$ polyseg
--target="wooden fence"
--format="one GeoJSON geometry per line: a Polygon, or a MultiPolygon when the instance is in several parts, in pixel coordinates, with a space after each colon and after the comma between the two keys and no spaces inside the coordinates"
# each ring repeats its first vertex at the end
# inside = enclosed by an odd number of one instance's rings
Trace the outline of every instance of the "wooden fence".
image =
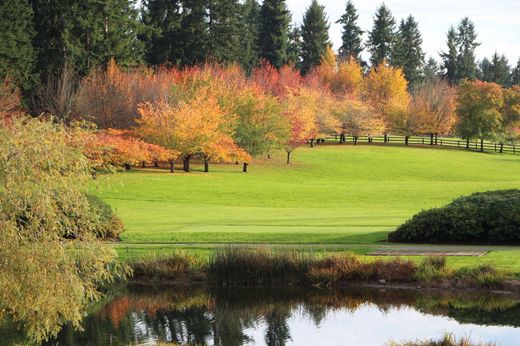
{"type": "Polygon", "coordinates": [[[339,135],[333,135],[322,139],[321,141],[317,140],[315,143],[325,142],[329,143],[331,142],[360,144],[364,143],[369,144],[397,144],[413,146],[425,146],[442,147],[457,148],[482,152],[492,152],[516,154],[520,147],[515,145],[502,144],[498,143],[493,143],[488,141],[474,140],[469,141],[455,138],[434,138],[423,136],[411,136],[409,137],[393,135],[381,136],[361,136],[357,137],[353,136],[344,136],[343,138],[339,135]]]}

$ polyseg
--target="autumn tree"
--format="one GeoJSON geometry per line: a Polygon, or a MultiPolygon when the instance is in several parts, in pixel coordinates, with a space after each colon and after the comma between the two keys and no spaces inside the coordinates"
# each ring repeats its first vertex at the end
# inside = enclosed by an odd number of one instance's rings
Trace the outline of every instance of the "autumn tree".
{"type": "Polygon", "coordinates": [[[78,329],[89,304],[101,298],[100,285],[110,283],[122,273],[121,266],[116,260],[116,253],[111,247],[96,240],[101,218],[99,214],[93,211],[85,194],[91,176],[87,162],[80,149],[67,145],[68,133],[64,127],[39,119],[20,117],[14,118],[10,126],[0,128],[0,252],[2,256],[0,267],[0,320],[8,318],[23,327],[28,336],[28,344],[38,344],[57,334],[63,324],[69,323],[78,329]]]}
{"type": "MultiPolygon", "coordinates": [[[[237,94],[233,110],[237,117],[234,134],[234,138],[238,146],[252,157],[257,157],[261,155],[267,154],[280,147],[280,143],[288,136],[288,128],[282,113],[282,108],[276,97],[267,94],[257,87],[249,87],[237,94]]],[[[246,172],[249,162],[244,162],[243,171],[246,172]]]]}
{"type": "Polygon", "coordinates": [[[455,115],[455,90],[443,79],[438,78],[425,80],[414,92],[411,108],[411,112],[418,116],[420,120],[420,125],[417,131],[421,134],[426,134],[430,135],[430,144],[434,145],[434,138],[436,139],[439,134],[444,135],[451,133],[456,120],[455,115]]]}
{"type": "Polygon", "coordinates": [[[499,132],[502,119],[500,110],[503,105],[503,92],[499,85],[493,83],[477,81],[466,81],[461,83],[457,90],[456,103],[456,113],[458,118],[457,131],[461,137],[467,140],[467,146],[469,149],[469,141],[473,138],[479,138],[481,142],[481,151],[483,151],[483,143],[484,139],[493,139],[499,132]]]}
{"type": "Polygon", "coordinates": [[[516,139],[520,134],[520,86],[516,85],[511,88],[505,89],[503,91],[504,99],[503,106],[501,110],[502,120],[502,138],[501,142],[508,140],[516,139]]]}
{"type": "Polygon", "coordinates": [[[167,102],[162,102],[155,106],[149,103],[142,104],[139,108],[140,117],[137,121],[137,130],[143,138],[152,143],[180,152],[184,164],[183,171],[190,172],[190,160],[197,155],[202,154],[206,164],[212,159],[219,160],[230,157],[234,151],[236,155],[241,154],[238,146],[229,144],[234,142],[232,138],[232,129],[231,124],[232,120],[219,105],[217,97],[206,87],[202,87],[197,90],[194,97],[175,104],[171,104],[167,102]]]}
{"type": "Polygon", "coordinates": [[[358,137],[363,136],[370,136],[379,134],[384,131],[384,123],[370,108],[365,102],[355,98],[346,98],[336,103],[336,105],[332,111],[332,113],[337,120],[337,128],[336,132],[340,134],[340,143],[344,143],[346,135],[351,135],[354,139],[354,143],[357,144],[358,137]]]}
{"type": "Polygon", "coordinates": [[[384,62],[375,67],[373,67],[365,80],[364,93],[364,97],[371,108],[385,124],[384,134],[386,142],[386,135],[392,128],[392,124],[394,120],[394,115],[407,108],[409,103],[410,99],[407,89],[407,82],[401,69],[392,67],[384,62]]]}
{"type": "Polygon", "coordinates": [[[298,89],[289,89],[286,97],[283,101],[283,113],[289,128],[289,136],[284,140],[282,144],[287,154],[287,164],[290,164],[290,157],[292,152],[307,141],[315,137],[317,131],[316,120],[316,114],[318,107],[318,97],[309,90],[303,87],[298,89]]]}

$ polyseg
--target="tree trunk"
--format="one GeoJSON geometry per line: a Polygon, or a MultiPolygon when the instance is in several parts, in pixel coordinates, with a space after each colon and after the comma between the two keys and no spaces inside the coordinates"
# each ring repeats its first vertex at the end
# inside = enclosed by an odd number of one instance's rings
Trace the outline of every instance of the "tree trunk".
{"type": "Polygon", "coordinates": [[[388,136],[385,132],[384,137],[384,143],[387,143],[388,136]]]}
{"type": "Polygon", "coordinates": [[[154,163],[154,167],[158,168],[159,166],[159,164],[157,160],[155,160],[154,163]]]}
{"type": "Polygon", "coordinates": [[[503,150],[504,144],[500,144],[500,153],[503,153],[503,150]]]}
{"type": "Polygon", "coordinates": [[[287,164],[290,164],[290,156],[291,152],[287,152],[287,164]]]}
{"type": "Polygon", "coordinates": [[[481,137],[480,144],[480,151],[483,152],[484,150],[484,141],[481,137]]]}
{"type": "Polygon", "coordinates": [[[248,171],[248,163],[244,162],[243,165],[243,173],[247,173],[248,171]]]}
{"type": "Polygon", "coordinates": [[[170,160],[169,162],[170,168],[170,172],[173,173],[175,172],[175,168],[174,165],[175,161],[174,160],[170,160]]]}
{"type": "Polygon", "coordinates": [[[124,166],[125,170],[131,170],[131,165],[129,163],[125,163],[124,166]]]}
{"type": "Polygon", "coordinates": [[[145,161],[142,161],[142,165],[141,166],[142,168],[146,168],[146,164],[145,161]]]}
{"type": "Polygon", "coordinates": [[[209,172],[209,163],[208,159],[205,159],[204,162],[204,172],[207,172],[205,173],[209,172]]]}
{"type": "Polygon", "coordinates": [[[433,146],[434,144],[434,135],[432,132],[430,135],[430,145],[433,146]]]}
{"type": "Polygon", "coordinates": [[[183,167],[185,172],[190,172],[190,162],[191,156],[188,155],[187,157],[186,155],[183,161],[184,167],[183,167]]]}
{"type": "Polygon", "coordinates": [[[269,153],[267,153],[267,158],[270,159],[271,159],[271,154],[269,153]]]}
{"type": "Polygon", "coordinates": [[[468,137],[466,144],[466,149],[469,149],[470,147],[470,140],[468,137]]]}
{"type": "Polygon", "coordinates": [[[408,145],[409,143],[409,136],[405,136],[405,145],[408,145]]]}
{"type": "Polygon", "coordinates": [[[354,136],[354,145],[357,145],[358,141],[358,137],[356,136],[354,136]]]}
{"type": "Polygon", "coordinates": [[[310,143],[311,148],[314,148],[314,139],[312,139],[311,138],[310,143]]]}

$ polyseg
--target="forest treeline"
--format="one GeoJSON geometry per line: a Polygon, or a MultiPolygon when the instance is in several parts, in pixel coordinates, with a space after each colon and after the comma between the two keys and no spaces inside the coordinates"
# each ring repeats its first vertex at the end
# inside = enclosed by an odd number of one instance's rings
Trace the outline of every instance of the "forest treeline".
{"type": "MultiPolygon", "coordinates": [[[[35,114],[48,110],[41,100],[43,94],[51,92],[58,93],[63,70],[73,70],[74,82],[87,75],[95,68],[108,66],[110,59],[115,59],[121,67],[154,66],[199,66],[208,62],[223,64],[231,63],[239,64],[249,75],[253,68],[267,62],[278,69],[287,64],[294,65],[304,75],[317,66],[330,43],[329,32],[330,21],[323,6],[315,0],[310,1],[300,25],[293,24],[301,18],[292,18],[284,0],[265,0],[260,3],[256,0],[97,0],[50,0],[5,0],[0,5],[0,43],[0,80],[8,77],[23,90],[26,106],[35,114]]],[[[508,87],[520,82],[520,61],[512,68],[504,55],[497,54],[477,62],[475,51],[479,45],[475,26],[469,18],[463,18],[457,25],[447,28],[446,45],[438,57],[426,58],[422,46],[423,41],[417,20],[412,16],[398,20],[384,4],[379,6],[374,16],[372,28],[361,28],[358,23],[358,14],[354,2],[348,1],[338,22],[342,27],[342,42],[337,54],[341,61],[353,56],[367,71],[384,60],[392,66],[402,68],[411,89],[426,78],[443,75],[452,85],[466,79],[478,79],[508,87]],[[365,62],[362,56],[369,57],[365,62]]]]}

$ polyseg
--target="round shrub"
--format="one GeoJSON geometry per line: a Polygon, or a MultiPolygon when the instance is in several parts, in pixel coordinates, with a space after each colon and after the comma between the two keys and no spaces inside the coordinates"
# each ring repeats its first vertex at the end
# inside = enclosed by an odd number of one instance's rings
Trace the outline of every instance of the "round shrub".
{"type": "Polygon", "coordinates": [[[388,240],[394,242],[431,243],[520,243],[520,189],[483,192],[458,198],[446,206],[420,212],[402,225],[395,232],[389,233],[388,240]]]}
{"type": "Polygon", "coordinates": [[[90,207],[92,211],[99,219],[98,225],[95,231],[99,238],[118,239],[120,234],[124,231],[124,226],[120,218],[116,216],[112,209],[110,205],[109,205],[98,197],[93,195],[89,194],[86,196],[90,207]]]}

